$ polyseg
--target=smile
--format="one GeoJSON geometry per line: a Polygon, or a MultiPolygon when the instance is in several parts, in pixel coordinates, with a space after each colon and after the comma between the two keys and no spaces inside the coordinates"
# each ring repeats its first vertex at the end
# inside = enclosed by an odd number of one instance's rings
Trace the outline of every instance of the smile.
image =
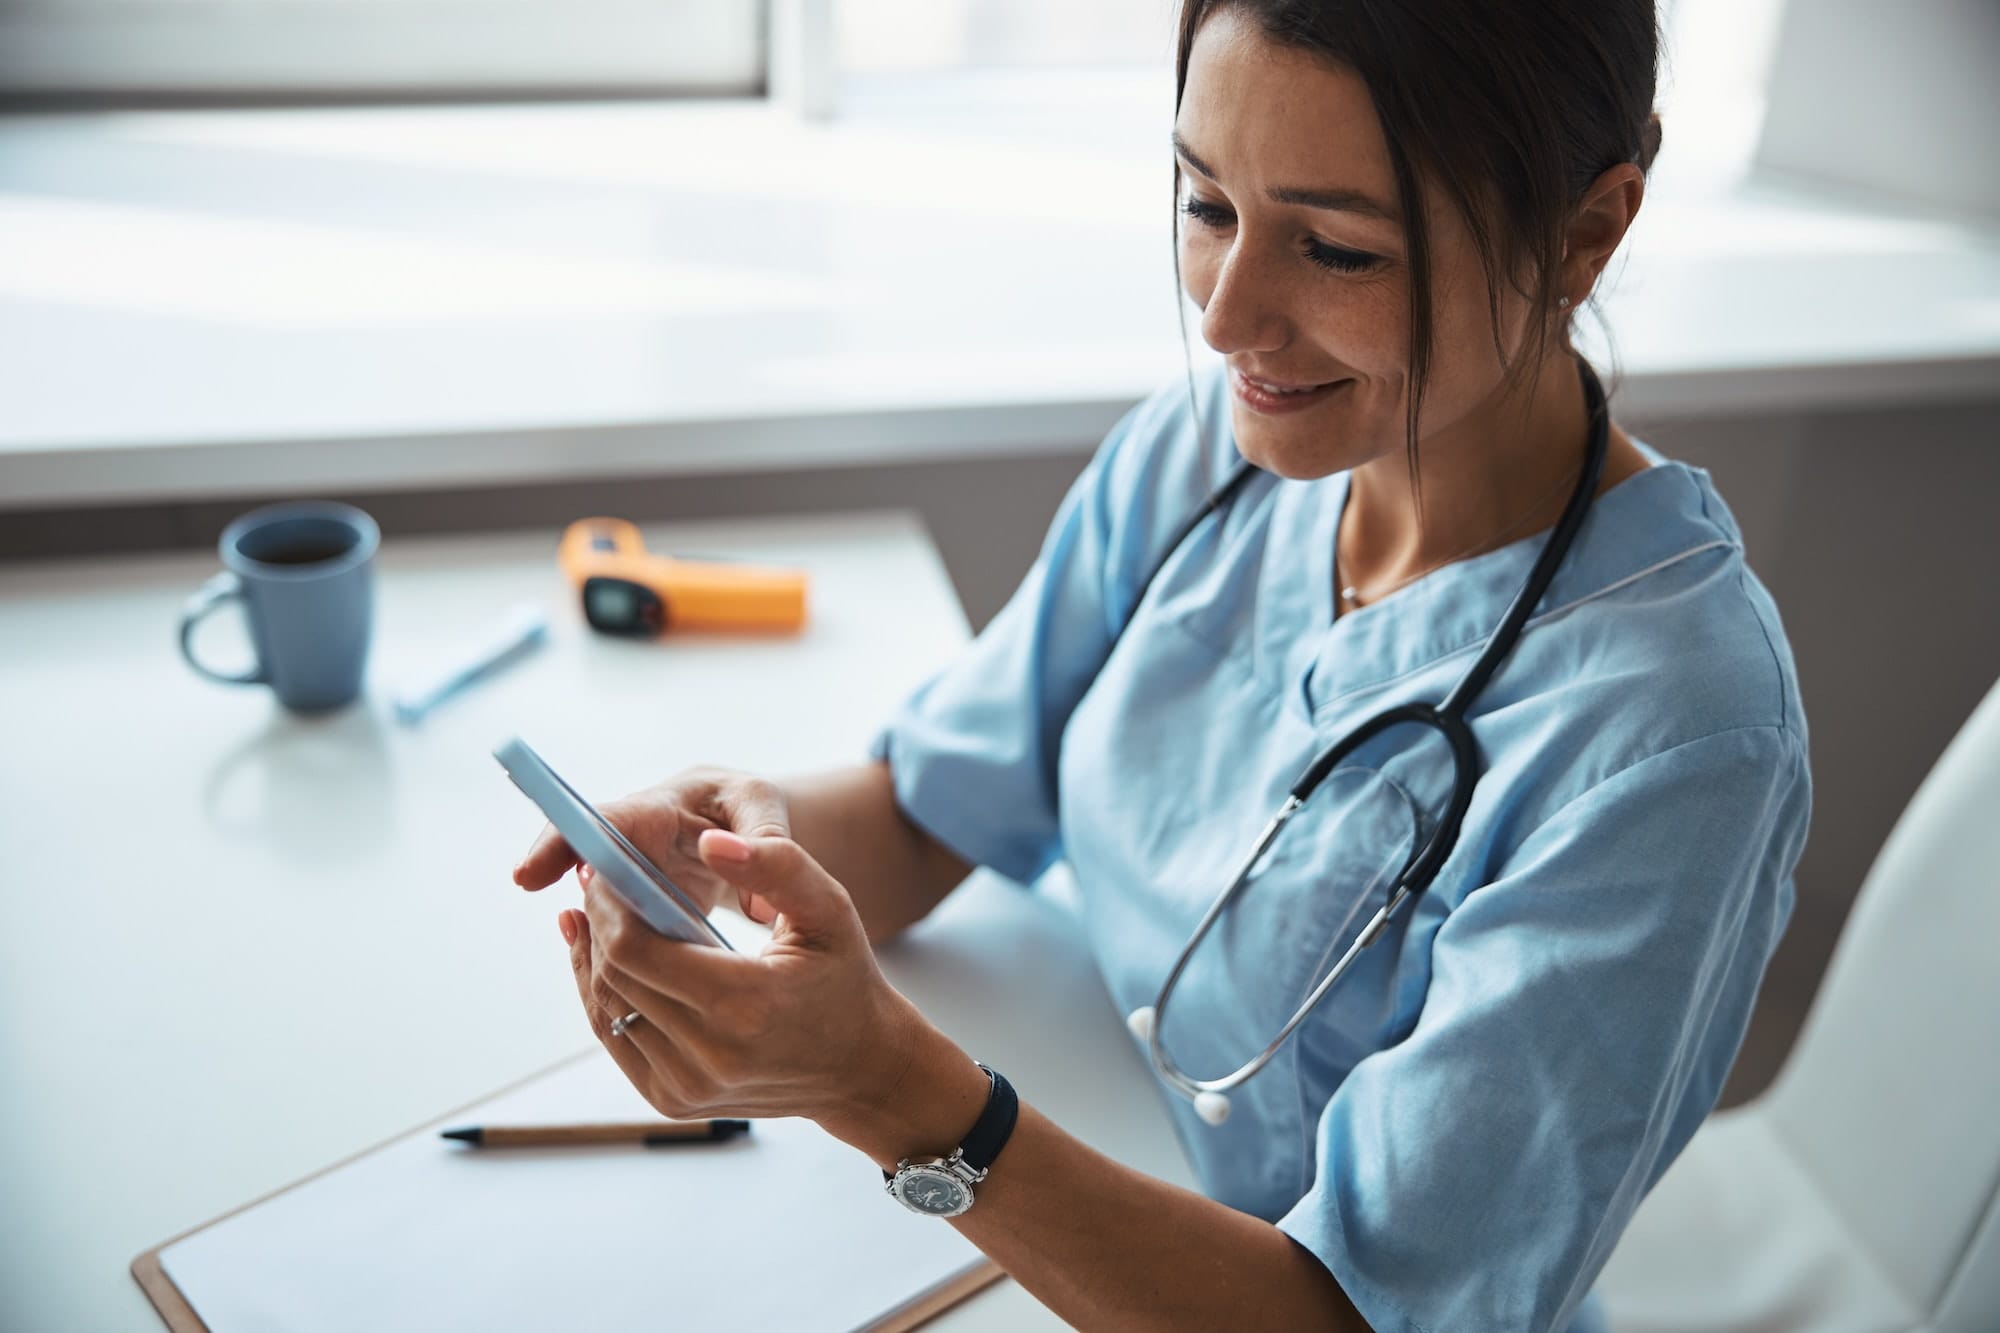
{"type": "Polygon", "coordinates": [[[1315,385],[1284,385],[1252,378],[1232,368],[1230,378],[1235,395],[1253,409],[1262,413],[1275,414],[1300,410],[1323,401],[1353,380],[1347,379],[1315,385]]]}

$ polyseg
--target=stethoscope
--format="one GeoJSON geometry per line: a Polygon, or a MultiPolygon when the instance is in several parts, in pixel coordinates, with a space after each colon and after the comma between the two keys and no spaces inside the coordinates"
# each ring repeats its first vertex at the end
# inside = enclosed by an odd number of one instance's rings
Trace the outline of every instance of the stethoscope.
{"type": "MultiPolygon", "coordinates": [[[[1170,971],[1155,1002],[1130,1013],[1127,1026],[1146,1044],[1156,1073],[1169,1086],[1191,1099],[1201,1120],[1219,1126],[1231,1111],[1227,1094],[1262,1070],[1357,958],[1380,938],[1398,911],[1427,888],[1454,847],[1478,777],[1478,749],[1465,718],[1466,710],[1511,651],[1573,542],[1595,494],[1608,448],[1608,419],[1602,387],[1588,362],[1577,358],[1586,396],[1590,432],[1583,471],[1562,515],[1529,574],[1477,660],[1442,704],[1406,703],[1375,714],[1319,754],[1299,778],[1222,893],[1207,910],[1170,971]],[[1428,726],[1441,733],[1450,747],[1454,768],[1453,789],[1444,815],[1430,836],[1400,869],[1384,903],[1262,1052],[1230,1075],[1213,1079],[1194,1079],[1179,1068],[1164,1049],[1159,1031],[1167,1003],[1198,945],[1239,893],[1283,828],[1342,759],[1385,729],[1405,722],[1428,726]]],[[[1141,587],[1136,608],[1167,561],[1205,519],[1227,505],[1256,468],[1245,461],[1192,515],[1141,587]]]]}

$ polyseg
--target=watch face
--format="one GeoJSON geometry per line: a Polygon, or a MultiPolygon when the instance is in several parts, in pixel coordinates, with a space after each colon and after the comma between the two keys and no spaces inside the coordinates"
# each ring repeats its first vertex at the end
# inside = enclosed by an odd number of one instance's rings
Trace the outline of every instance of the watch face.
{"type": "Polygon", "coordinates": [[[897,1182],[897,1196],[909,1207],[918,1212],[933,1216],[951,1216],[966,1210],[971,1202],[970,1190],[964,1183],[948,1173],[918,1166],[903,1173],[897,1182]]]}

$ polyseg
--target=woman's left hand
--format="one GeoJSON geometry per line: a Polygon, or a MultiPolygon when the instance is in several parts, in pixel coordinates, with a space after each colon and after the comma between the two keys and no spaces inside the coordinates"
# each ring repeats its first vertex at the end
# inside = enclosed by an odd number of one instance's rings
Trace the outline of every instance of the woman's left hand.
{"type": "Polygon", "coordinates": [[[633,1084],[660,1113],[671,1118],[802,1116],[820,1121],[864,1119],[889,1101],[907,1070],[925,1019],[883,978],[847,891],[790,838],[707,830],[697,842],[701,860],[729,883],[763,897],[777,912],[770,941],[756,958],[661,936],[590,875],[581,872],[586,907],[558,918],[590,1027],[633,1084]],[[611,1021],[634,1011],[641,1017],[621,1035],[611,1035],[611,1021]]]}

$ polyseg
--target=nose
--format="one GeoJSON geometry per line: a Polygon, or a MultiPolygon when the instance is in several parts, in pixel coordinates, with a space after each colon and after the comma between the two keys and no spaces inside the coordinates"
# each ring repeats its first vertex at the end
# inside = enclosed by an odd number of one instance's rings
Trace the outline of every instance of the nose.
{"type": "Polygon", "coordinates": [[[1288,343],[1291,324],[1284,306],[1284,289],[1272,266],[1243,244],[1240,234],[1221,262],[1202,314],[1201,331],[1210,348],[1225,355],[1276,350],[1288,343]]]}

